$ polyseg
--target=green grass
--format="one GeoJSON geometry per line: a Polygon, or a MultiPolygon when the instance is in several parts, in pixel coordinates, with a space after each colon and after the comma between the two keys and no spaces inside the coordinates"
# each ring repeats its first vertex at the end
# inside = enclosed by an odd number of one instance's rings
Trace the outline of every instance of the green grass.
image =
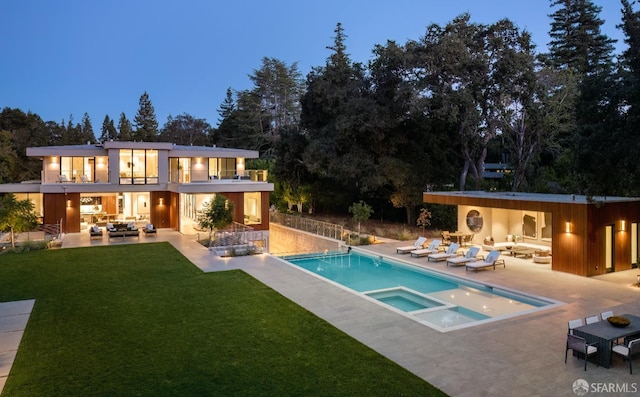
{"type": "Polygon", "coordinates": [[[0,255],[0,301],[37,299],[2,396],[205,396],[414,396],[445,395],[439,390],[295,304],[241,271],[232,271],[204,274],[167,243],[155,243],[31,252],[0,255]]]}

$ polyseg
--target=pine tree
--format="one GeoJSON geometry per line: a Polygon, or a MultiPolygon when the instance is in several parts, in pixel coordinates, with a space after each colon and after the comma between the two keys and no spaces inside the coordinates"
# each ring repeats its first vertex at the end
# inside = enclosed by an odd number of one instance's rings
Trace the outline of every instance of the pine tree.
{"type": "Polygon", "coordinates": [[[145,91],[141,96],[139,100],[139,109],[134,119],[136,129],[132,138],[137,141],[145,141],[149,142],[156,141],[158,136],[158,123],[156,117],[154,108],[150,101],[148,93],[145,91]]]}
{"type": "Polygon", "coordinates": [[[100,141],[103,142],[117,140],[117,131],[115,127],[114,122],[108,115],[106,115],[103,122],[101,132],[100,141]]]}
{"type": "Polygon", "coordinates": [[[551,7],[560,7],[550,15],[552,19],[550,34],[549,53],[543,56],[543,60],[554,68],[575,74],[578,82],[578,91],[575,103],[575,127],[571,136],[571,144],[565,147],[565,156],[571,159],[570,178],[572,185],[567,187],[570,191],[589,195],[613,193],[615,180],[608,175],[608,170],[615,168],[612,152],[602,151],[602,142],[606,141],[617,124],[617,102],[611,95],[615,94],[615,85],[613,71],[613,40],[601,33],[600,28],[604,22],[599,16],[601,8],[589,0],[551,0],[551,7]]]}
{"type": "Polygon", "coordinates": [[[226,91],[226,95],[223,102],[218,109],[218,113],[220,117],[218,120],[219,126],[224,120],[229,118],[233,113],[236,109],[236,105],[233,96],[232,88],[228,87],[226,91]]]}
{"type": "Polygon", "coordinates": [[[124,112],[120,116],[118,124],[118,137],[117,135],[119,141],[131,141],[133,138],[133,132],[131,122],[127,118],[124,112]]]}
{"type": "Polygon", "coordinates": [[[551,14],[552,22],[549,34],[551,38],[549,45],[550,52],[544,56],[547,61],[556,68],[569,69],[580,75],[585,76],[604,71],[609,72],[612,56],[614,40],[601,33],[600,28],[604,22],[599,16],[602,7],[595,5],[591,0],[550,0],[552,7],[561,6],[551,14]]]}
{"type": "Polygon", "coordinates": [[[84,143],[85,142],[89,142],[94,143],[95,141],[95,136],[92,125],[89,115],[85,112],[83,116],[81,127],[81,135],[84,143]]]}

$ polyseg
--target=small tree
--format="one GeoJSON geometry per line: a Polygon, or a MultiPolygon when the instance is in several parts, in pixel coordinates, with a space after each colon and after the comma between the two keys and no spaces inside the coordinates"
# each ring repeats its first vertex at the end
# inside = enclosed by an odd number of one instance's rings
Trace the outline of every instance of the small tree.
{"type": "Polygon", "coordinates": [[[353,205],[348,208],[349,212],[353,214],[353,218],[358,224],[358,233],[360,236],[361,226],[361,222],[366,221],[370,218],[371,214],[374,212],[371,206],[370,206],[361,200],[359,203],[353,203],[353,205]]]}
{"type": "Polygon", "coordinates": [[[0,201],[0,230],[9,230],[12,249],[15,249],[15,233],[25,232],[34,229],[38,223],[38,218],[34,211],[34,205],[29,199],[21,200],[17,200],[13,194],[6,194],[0,201]]]}
{"type": "Polygon", "coordinates": [[[198,219],[199,227],[209,230],[209,247],[211,244],[211,236],[214,230],[222,229],[229,225],[233,220],[233,203],[227,200],[225,196],[217,194],[214,200],[208,203],[200,213],[198,219]]]}
{"type": "Polygon", "coordinates": [[[421,208],[420,213],[417,219],[417,226],[418,226],[422,227],[423,233],[423,237],[425,234],[425,228],[431,224],[431,218],[432,214],[425,208],[421,208]]]}

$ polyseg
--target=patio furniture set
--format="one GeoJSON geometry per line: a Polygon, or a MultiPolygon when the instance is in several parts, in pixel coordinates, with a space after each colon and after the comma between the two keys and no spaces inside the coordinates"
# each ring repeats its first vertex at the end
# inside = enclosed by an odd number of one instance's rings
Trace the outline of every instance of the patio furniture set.
{"type": "Polygon", "coordinates": [[[470,268],[476,272],[481,269],[493,267],[494,271],[498,265],[506,266],[504,259],[500,259],[501,252],[498,250],[493,250],[485,257],[479,254],[479,247],[475,246],[470,247],[466,253],[460,250],[460,243],[451,243],[445,251],[442,245],[442,240],[434,239],[425,249],[426,238],[420,236],[412,245],[397,247],[396,252],[400,254],[405,254],[409,253],[412,257],[422,257],[427,256],[427,261],[439,262],[440,261],[445,261],[447,266],[464,266],[467,272],[470,268]]]}
{"type": "Polygon", "coordinates": [[[567,361],[568,351],[572,350],[574,356],[585,360],[584,370],[586,370],[589,357],[593,357],[597,365],[608,368],[612,367],[612,358],[614,354],[620,355],[628,362],[630,374],[632,374],[632,357],[640,353],[640,317],[630,314],[624,314],[620,316],[613,316],[612,310],[596,315],[586,317],[584,322],[580,319],[568,321],[568,329],[565,356],[565,364],[567,361]]]}
{"type": "MultiPolygon", "coordinates": [[[[108,239],[117,238],[121,238],[124,240],[128,237],[135,237],[139,238],[141,230],[145,235],[156,236],[157,234],[157,229],[154,225],[149,223],[143,228],[137,228],[133,222],[126,223],[119,224],[107,223],[106,228],[108,239]]],[[[89,229],[90,239],[97,238],[102,238],[103,232],[99,226],[95,225],[89,229]]]]}

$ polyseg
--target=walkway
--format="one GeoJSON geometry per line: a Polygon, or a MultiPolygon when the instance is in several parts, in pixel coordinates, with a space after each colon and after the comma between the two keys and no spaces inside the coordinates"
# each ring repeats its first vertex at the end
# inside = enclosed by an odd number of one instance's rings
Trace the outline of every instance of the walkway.
{"type": "MultiPolygon", "coordinates": [[[[639,379],[629,374],[627,365],[618,358],[610,369],[589,365],[587,371],[583,372],[583,362],[571,357],[565,366],[564,359],[567,321],[611,309],[616,313],[638,313],[640,290],[635,284],[638,270],[622,272],[595,278],[585,278],[549,270],[551,265],[537,265],[528,260],[506,257],[506,267],[466,274],[464,268],[448,268],[442,263],[427,262],[425,258],[412,258],[395,253],[395,247],[404,243],[394,242],[365,247],[368,251],[471,279],[479,280],[566,302],[558,308],[456,331],[440,333],[381,306],[299,270],[270,255],[226,258],[216,257],[190,237],[168,230],[160,230],[156,238],[141,236],[140,242],[169,241],[204,272],[241,269],[293,301],[452,396],[505,396],[517,394],[531,396],[574,396],[572,385],[578,378],[593,383],[635,384],[640,391],[639,379]]],[[[85,233],[66,235],[62,248],[122,243],[108,240],[90,240],[85,233]]],[[[137,239],[124,243],[138,243],[137,239]]]]}
{"type": "Polygon", "coordinates": [[[2,391],[17,353],[18,348],[35,302],[34,300],[22,300],[24,301],[6,302],[0,303],[0,394],[2,391]]]}

